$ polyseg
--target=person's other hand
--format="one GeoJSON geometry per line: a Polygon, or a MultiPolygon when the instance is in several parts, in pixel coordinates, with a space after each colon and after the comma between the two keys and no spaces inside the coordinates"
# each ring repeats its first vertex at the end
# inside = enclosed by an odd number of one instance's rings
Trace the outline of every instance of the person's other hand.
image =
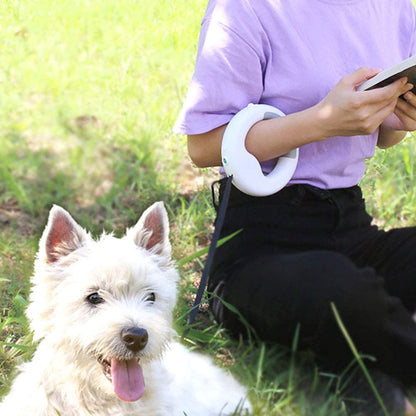
{"type": "Polygon", "coordinates": [[[413,92],[409,91],[404,94],[403,98],[399,98],[398,100],[393,114],[390,115],[383,121],[382,126],[391,130],[412,131],[416,130],[416,96],[413,92]]]}

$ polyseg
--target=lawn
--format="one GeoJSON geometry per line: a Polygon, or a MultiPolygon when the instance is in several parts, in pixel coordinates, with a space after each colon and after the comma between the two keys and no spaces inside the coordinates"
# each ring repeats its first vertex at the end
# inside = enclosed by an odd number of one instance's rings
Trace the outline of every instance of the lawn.
{"type": "MultiPolygon", "coordinates": [[[[131,226],[150,203],[163,199],[169,212],[171,223],[171,237],[175,259],[180,262],[181,292],[175,322],[178,332],[182,331],[204,258],[182,261],[207,246],[212,232],[213,209],[210,203],[209,184],[216,175],[212,170],[196,170],[187,157],[185,138],[172,133],[171,129],[182,103],[193,68],[200,22],[207,0],[111,0],[33,1],[3,0],[0,4],[0,112],[0,275],[0,397],[10,386],[12,369],[32,354],[33,347],[24,314],[37,243],[52,203],[66,208],[78,222],[98,235],[105,229],[120,234],[126,226],[131,226]]],[[[266,345],[231,341],[206,311],[198,317],[199,327],[183,341],[191,347],[206,351],[213,356],[218,364],[229,367],[249,388],[256,415],[338,415],[339,400],[325,393],[328,385],[336,383],[332,375],[320,374],[310,363],[309,356],[266,345]]],[[[416,153],[413,138],[409,138],[397,148],[378,152],[368,166],[369,174],[362,184],[369,208],[378,224],[388,227],[399,225],[414,225],[416,221],[415,162],[416,153]]]]}

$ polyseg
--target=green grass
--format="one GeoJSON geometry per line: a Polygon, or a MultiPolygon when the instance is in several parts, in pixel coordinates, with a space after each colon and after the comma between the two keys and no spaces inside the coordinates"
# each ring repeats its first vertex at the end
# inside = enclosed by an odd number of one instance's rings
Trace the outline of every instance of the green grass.
{"type": "MultiPolygon", "coordinates": [[[[4,0],[0,4],[0,106],[2,114],[0,127],[0,396],[6,392],[12,379],[12,369],[30,356],[33,348],[24,313],[37,242],[52,204],[63,205],[84,226],[99,234],[103,228],[120,233],[135,222],[142,211],[155,200],[165,200],[173,226],[171,235],[175,260],[190,259],[181,265],[181,294],[176,315],[176,325],[181,332],[204,258],[192,258],[193,254],[207,246],[212,230],[213,213],[208,186],[213,173],[194,169],[187,158],[185,139],[172,133],[171,129],[182,103],[193,68],[200,22],[206,6],[206,0],[119,0],[61,1],[39,0],[28,2],[4,0]]],[[[198,325],[185,342],[191,346],[211,353],[220,365],[229,366],[249,388],[256,415],[339,415],[340,399],[327,393],[329,388],[337,383],[332,375],[318,373],[307,354],[260,344],[232,341],[206,311],[199,318],[198,325]]],[[[379,151],[369,165],[369,174],[363,184],[367,202],[378,223],[388,227],[415,224],[414,160],[416,150],[410,137],[404,144],[385,152],[379,151]]]]}

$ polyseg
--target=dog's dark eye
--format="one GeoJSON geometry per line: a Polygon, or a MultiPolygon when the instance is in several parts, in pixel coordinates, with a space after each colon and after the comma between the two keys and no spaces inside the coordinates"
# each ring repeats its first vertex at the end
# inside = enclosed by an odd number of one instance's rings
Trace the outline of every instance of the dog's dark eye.
{"type": "Polygon", "coordinates": [[[151,292],[153,293],[148,294],[145,299],[146,302],[153,302],[151,303],[155,302],[156,298],[155,293],[151,292]]]}
{"type": "Polygon", "coordinates": [[[87,301],[91,304],[93,305],[97,305],[104,302],[104,299],[97,294],[99,293],[92,293],[87,297],[87,301]]]}

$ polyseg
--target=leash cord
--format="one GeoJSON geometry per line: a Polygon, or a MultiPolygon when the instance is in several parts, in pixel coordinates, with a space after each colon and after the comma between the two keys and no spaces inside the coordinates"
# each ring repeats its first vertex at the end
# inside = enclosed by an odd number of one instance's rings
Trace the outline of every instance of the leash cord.
{"type": "MultiPolygon", "coordinates": [[[[208,253],[206,262],[204,267],[194,303],[189,315],[187,326],[191,326],[194,322],[197,313],[206,287],[212,264],[216,248],[223,225],[231,191],[232,179],[232,175],[227,177],[224,193],[220,203],[214,231],[208,253]]],[[[189,330],[189,327],[185,332],[186,334],[189,330]]]]}

